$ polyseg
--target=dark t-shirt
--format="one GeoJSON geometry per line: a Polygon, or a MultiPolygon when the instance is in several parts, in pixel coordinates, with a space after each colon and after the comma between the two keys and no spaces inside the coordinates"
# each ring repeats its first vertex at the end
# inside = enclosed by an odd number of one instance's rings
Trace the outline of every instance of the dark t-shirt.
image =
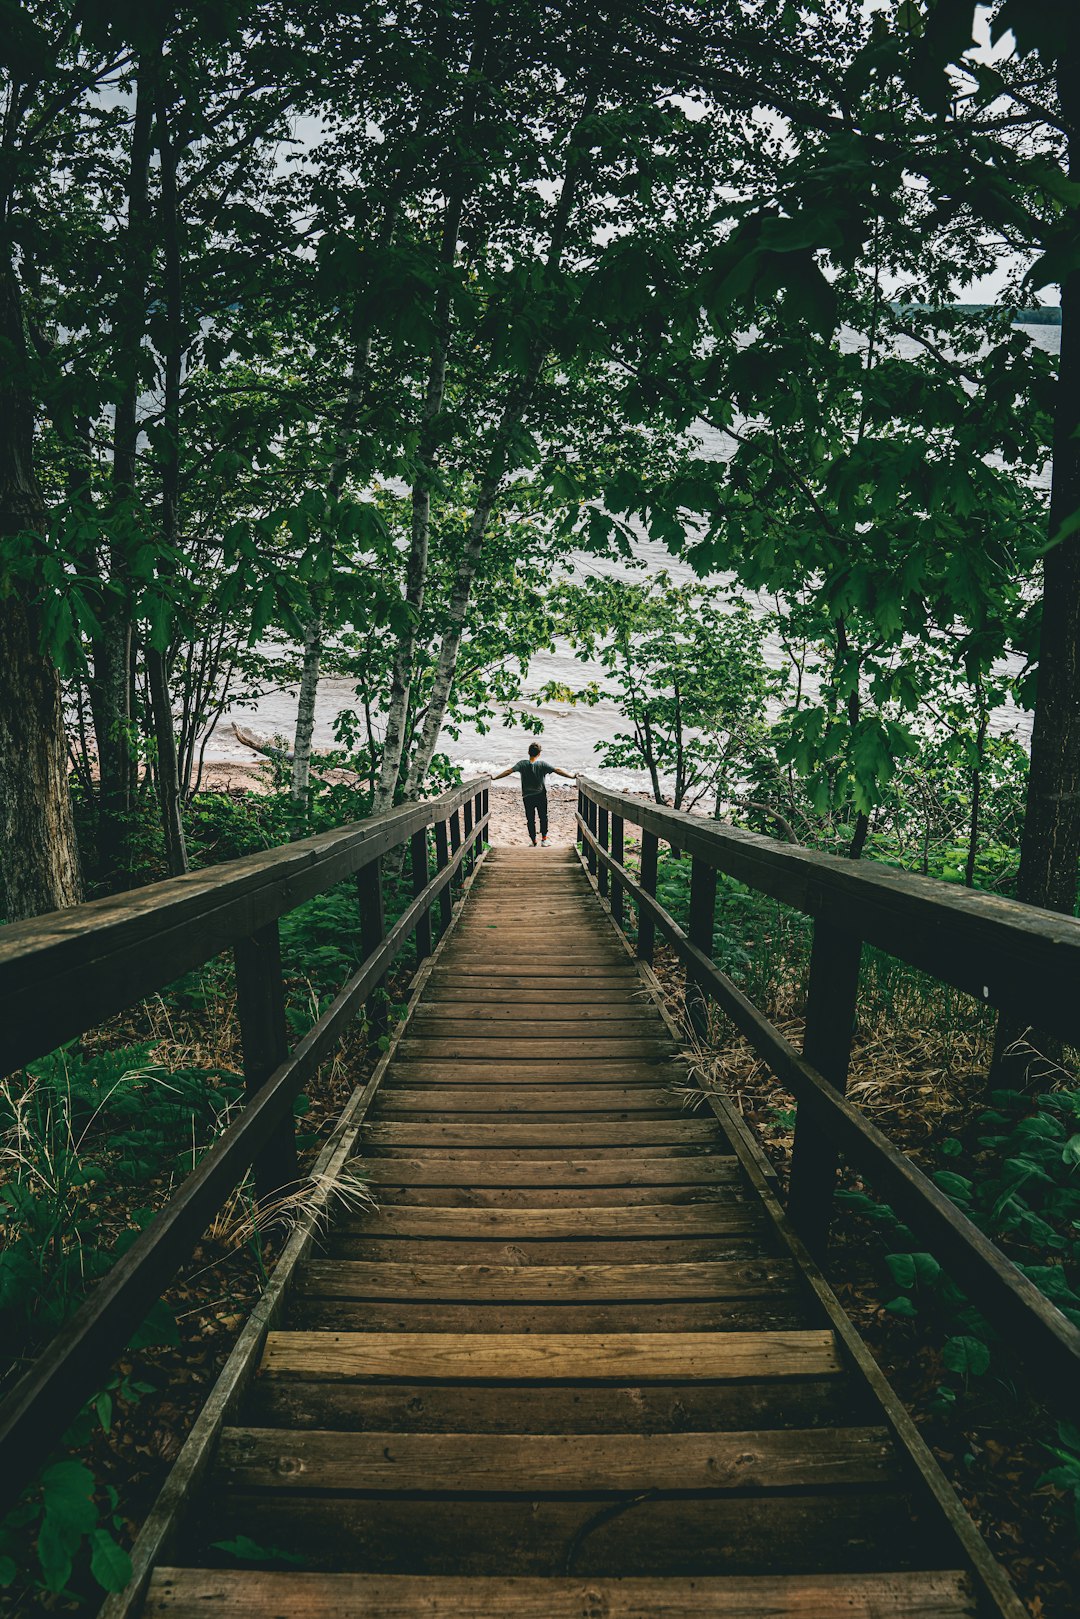
{"type": "Polygon", "coordinates": [[[520,774],[523,796],[530,796],[546,792],[545,776],[553,771],[554,767],[539,760],[522,759],[512,769],[520,774]]]}

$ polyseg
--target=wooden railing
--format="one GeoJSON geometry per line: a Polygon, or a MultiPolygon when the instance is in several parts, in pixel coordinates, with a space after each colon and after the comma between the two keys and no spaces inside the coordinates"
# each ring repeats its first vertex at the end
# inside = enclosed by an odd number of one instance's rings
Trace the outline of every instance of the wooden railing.
{"type": "Polygon", "coordinates": [[[487,836],[489,778],[484,776],[425,802],[410,804],[351,826],[122,895],[0,929],[0,1073],[9,1074],[233,947],[247,1100],[240,1116],[218,1136],[163,1210],[121,1257],[0,1405],[0,1507],[15,1496],[87,1400],[231,1193],[253,1167],[260,1198],[297,1181],[293,1103],[413,935],[420,959],[432,949],[431,909],[437,902],[444,926],[450,917],[452,878],[473,864],[487,836]],[[288,1050],[278,922],[287,912],[352,876],[356,880],[363,963],[292,1052],[288,1050]],[[409,845],[412,901],[388,928],[383,901],[383,858],[409,845]],[[436,871],[429,870],[428,832],[434,827],[436,871]]]}
{"type": "Polygon", "coordinates": [[[794,1227],[812,1249],[821,1245],[827,1233],[840,1154],[861,1171],[942,1263],[952,1278],[1032,1372],[1046,1398],[1080,1411],[1080,1333],[930,1179],[844,1096],[857,1001],[861,948],[865,941],[1037,1029],[1080,1044],[1080,920],[866,862],[851,862],[662,807],[579,778],[578,829],[584,860],[621,927],[627,897],[638,907],[637,955],[650,963],[658,931],[686,966],[688,1016],[700,1027],[703,1000],[713,998],[798,1102],[788,1209],[794,1227]],[[711,959],[717,873],[723,873],[812,917],[813,929],[803,1050],[798,1052],[711,959]],[[658,847],[661,839],[691,859],[688,928],[681,928],[656,898],[658,847]],[[624,865],[625,823],[641,828],[638,877],[624,865]]]}

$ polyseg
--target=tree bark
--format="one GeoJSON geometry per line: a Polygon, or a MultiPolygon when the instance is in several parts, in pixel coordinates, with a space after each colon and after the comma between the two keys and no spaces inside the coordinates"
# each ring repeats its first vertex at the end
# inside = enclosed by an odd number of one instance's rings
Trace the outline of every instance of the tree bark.
{"type": "Polygon", "coordinates": [[[323,616],[320,603],[315,603],[313,614],[306,627],[304,653],[292,762],[291,794],[296,812],[296,835],[302,835],[306,825],[315,709],[323,643],[323,616]]]}
{"type": "MultiPolygon", "coordinates": [[[[483,550],[488,525],[505,476],[510,441],[529,408],[541,373],[547,343],[543,334],[537,340],[524,374],[509,392],[494,438],[467,534],[465,549],[455,574],[444,631],[422,731],[405,776],[404,796],[408,800],[417,796],[429,770],[453,688],[468,605],[483,550]]],[[[556,271],[561,263],[567,230],[586,155],[576,145],[577,126],[570,138],[566,169],[554,215],[547,258],[547,270],[556,271]]],[[[580,118],[591,116],[594,103],[590,93],[580,118]]]]}
{"type": "MultiPolygon", "coordinates": [[[[1023,902],[1071,915],[1076,912],[1078,871],[1080,867],[1080,529],[1055,541],[1062,528],[1080,512],[1080,269],[1070,270],[1061,284],[1061,343],[1053,438],[1053,464],[1049,516],[1049,548],[1045,556],[1036,699],[1017,896],[1023,902]]],[[[1057,1070],[1057,1044],[1005,1017],[998,1019],[991,1084],[1038,1091],[1057,1070]]],[[[1068,170],[1070,181],[1080,180],[1080,24],[1074,16],[1061,20],[1068,36],[1058,61],[1057,80],[1060,103],[1069,132],[1068,170]]],[[[1080,208],[1069,210],[1073,241],[1080,235],[1080,208]]]]}
{"type": "Polygon", "coordinates": [[[133,642],[131,605],[125,539],[121,529],[130,521],[136,474],[141,347],[145,326],[146,285],[150,252],[149,211],[149,174],[154,98],[152,72],[144,56],[140,61],[129,165],[127,219],[123,248],[124,266],[114,316],[114,356],[120,386],[115,406],[112,479],[112,532],[108,546],[109,589],[105,593],[101,614],[101,634],[94,642],[91,694],[99,761],[99,855],[105,880],[113,887],[127,886],[131,879],[131,817],[136,771],[132,705],[133,642]]]}
{"type": "Polygon", "coordinates": [[[381,762],[373,808],[376,814],[393,806],[408,736],[417,637],[427,582],[430,535],[431,492],[435,477],[437,426],[445,398],[451,315],[451,276],[457,256],[465,196],[465,170],[475,118],[478,89],[488,42],[486,35],[474,44],[470,62],[469,89],[463,106],[458,147],[461,158],[447,200],[439,256],[440,279],[434,303],[432,353],[422,409],[416,475],[412,486],[410,547],[404,600],[407,611],[404,627],[398,634],[394,655],[381,762]]]}
{"type": "MultiPolygon", "coordinates": [[[[175,573],[174,555],[179,545],[179,502],[182,363],[183,359],[182,286],[175,157],[169,131],[167,100],[159,82],[156,111],[161,180],[161,218],[165,268],[166,350],[164,357],[164,390],[163,431],[165,450],[161,471],[162,495],[162,557],[158,565],[159,578],[171,578],[175,573]]],[[[156,757],[156,781],[167,868],[176,877],[189,869],[181,809],[181,797],[167,643],[159,647],[147,645],[145,654],[156,757]]]]}
{"type": "MultiPolygon", "coordinates": [[[[15,920],[76,904],[81,897],[79,862],[68,784],[67,748],[58,671],[42,647],[40,615],[25,584],[15,577],[0,598],[0,876],[3,880],[5,917],[15,920]]],[[[0,330],[6,358],[0,370],[0,539],[14,542],[17,554],[45,527],[45,504],[34,466],[34,410],[26,384],[27,345],[18,282],[10,260],[0,265],[0,330]]]]}

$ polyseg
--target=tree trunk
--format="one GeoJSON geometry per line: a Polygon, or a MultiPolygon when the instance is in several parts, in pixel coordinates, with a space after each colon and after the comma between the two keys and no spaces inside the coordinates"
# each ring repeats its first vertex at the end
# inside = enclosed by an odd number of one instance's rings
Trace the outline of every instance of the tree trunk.
{"type": "MultiPolygon", "coordinates": [[[[179,500],[181,383],[183,355],[182,290],[175,156],[169,133],[167,100],[159,83],[157,102],[157,126],[161,181],[161,217],[165,264],[166,348],[164,359],[164,401],[163,424],[165,455],[161,471],[162,493],[162,557],[158,565],[159,577],[170,578],[175,574],[174,556],[179,542],[179,500]]],[[[181,799],[167,643],[159,647],[147,645],[145,653],[156,757],[156,781],[167,867],[171,876],[181,875],[189,869],[181,809],[181,799]]]]}
{"type": "MultiPolygon", "coordinates": [[[[1036,697],[1017,896],[1023,902],[1072,915],[1076,910],[1080,844],[1080,529],[1055,542],[1055,536],[1080,510],[1080,268],[1068,272],[1061,286],[1061,343],[1053,439],[1053,464],[1049,519],[1050,547],[1045,556],[1036,697]]],[[[996,1032],[991,1085],[1038,1091],[1057,1070],[1057,1044],[1003,1015],[996,1032]]],[[[1058,62],[1057,83],[1064,120],[1069,130],[1069,179],[1080,180],[1080,25],[1072,17],[1065,26],[1069,41],[1058,62]]],[[[1071,209],[1073,235],[1080,229],[1080,209],[1071,209]]]]}
{"type": "MultiPolygon", "coordinates": [[[[81,898],[78,854],[67,778],[67,749],[59,675],[47,653],[42,650],[40,617],[26,588],[15,579],[0,600],[0,869],[4,890],[4,913],[10,921],[73,905],[81,898]]],[[[22,545],[31,549],[45,524],[44,498],[34,469],[34,420],[32,403],[26,384],[27,347],[18,283],[13,266],[7,261],[0,268],[0,335],[6,355],[0,371],[0,538],[23,536],[22,545]]]]}
{"type": "MultiPolygon", "coordinates": [[[[453,688],[468,605],[484,545],[487,527],[505,475],[510,442],[530,405],[539,379],[547,347],[546,334],[541,333],[535,342],[530,360],[518,384],[510,389],[494,438],[468,532],[464,554],[457,567],[424,725],[405,778],[404,795],[406,799],[416,798],[429,770],[453,688]]],[[[559,270],[569,222],[587,153],[577,145],[578,128],[594,112],[594,96],[590,90],[570,140],[565,173],[553,219],[546,262],[549,273],[559,270]]]]}
{"type": "MultiPolygon", "coordinates": [[[[438,421],[445,398],[451,315],[451,276],[457,257],[464,202],[466,165],[464,161],[455,175],[446,206],[439,255],[440,281],[434,302],[432,351],[421,417],[416,476],[413,483],[411,532],[404,601],[407,611],[404,627],[398,634],[394,656],[380,769],[373,807],[376,814],[393,806],[408,736],[417,637],[427,581],[430,532],[431,489],[433,484],[438,421]]],[[[470,155],[470,142],[475,120],[476,100],[489,38],[485,36],[472,49],[468,91],[462,110],[458,150],[464,160],[470,155]]]]}
{"type": "Polygon", "coordinates": [[[295,813],[295,836],[302,836],[306,828],[312,745],[316,700],[323,644],[323,618],[320,601],[313,602],[314,611],[306,627],[303,663],[293,750],[291,792],[295,813]]]}
{"type": "Polygon", "coordinates": [[[131,884],[131,821],[136,763],[131,694],[133,665],[132,613],[125,529],[131,521],[135,487],[142,342],[145,328],[146,285],[150,252],[148,180],[154,105],[153,74],[145,57],[141,57],[131,143],[123,271],[114,316],[114,363],[120,383],[115,409],[113,448],[111,532],[107,568],[112,589],[106,592],[101,610],[101,633],[93,648],[92,706],[97,736],[100,785],[99,854],[105,879],[115,888],[131,884]]]}

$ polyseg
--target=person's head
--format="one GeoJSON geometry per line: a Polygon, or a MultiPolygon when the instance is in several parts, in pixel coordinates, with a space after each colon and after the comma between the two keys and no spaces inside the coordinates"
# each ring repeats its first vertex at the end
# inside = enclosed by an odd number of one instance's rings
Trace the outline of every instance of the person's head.
{"type": "Polygon", "coordinates": [[[529,747],[528,752],[530,760],[534,760],[538,758],[541,752],[541,745],[537,742],[533,742],[529,747]]]}

